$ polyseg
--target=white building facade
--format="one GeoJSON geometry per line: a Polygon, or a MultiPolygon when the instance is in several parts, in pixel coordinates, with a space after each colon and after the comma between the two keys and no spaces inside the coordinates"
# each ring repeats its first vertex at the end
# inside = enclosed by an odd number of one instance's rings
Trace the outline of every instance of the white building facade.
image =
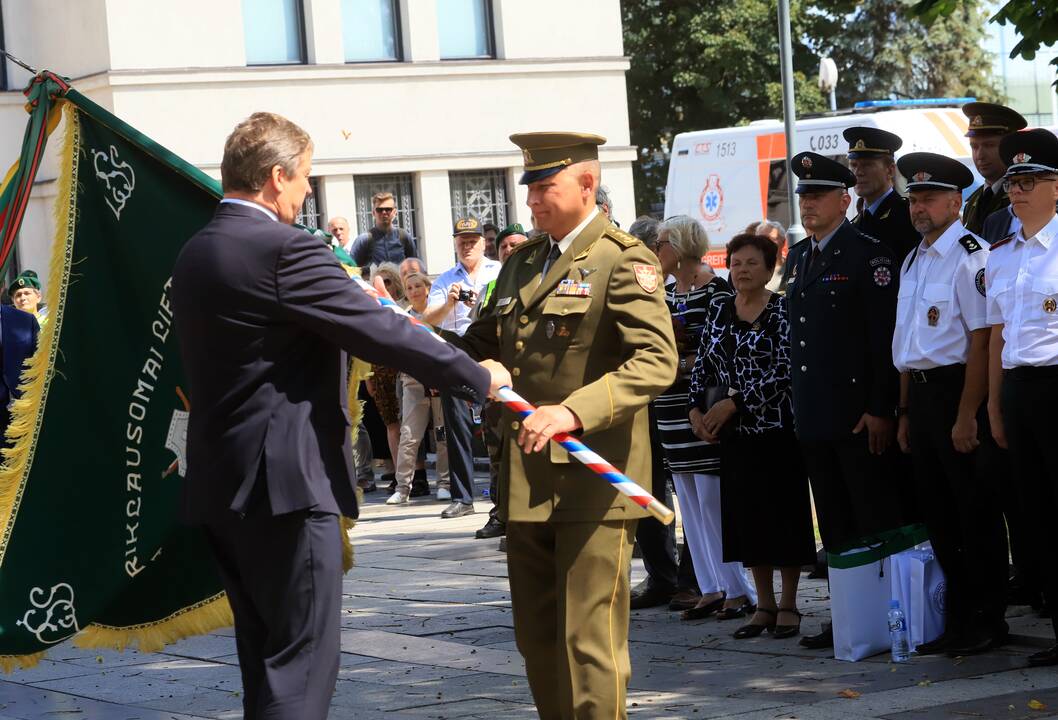
{"type": "MultiPolygon", "coordinates": [[[[395,193],[401,225],[414,235],[432,273],[453,265],[452,218],[468,214],[500,226],[516,221],[531,226],[520,177],[522,156],[507,137],[516,131],[567,130],[597,133],[609,138],[600,153],[604,183],[610,190],[616,217],[627,225],[635,216],[631,164],[637,156],[630,142],[619,0],[182,0],[176,3],[141,0],[0,0],[4,48],[30,65],[69,77],[80,92],[216,178],[225,138],[237,122],[258,110],[277,112],[304,127],[314,139],[313,197],[305,206],[304,223],[325,228],[328,217],[346,216],[357,233],[370,227],[370,195],[382,189],[395,193]]],[[[45,271],[50,251],[55,165],[43,166],[19,241],[19,265],[45,271]]],[[[21,91],[30,75],[7,61],[0,103],[0,164],[16,159],[26,119],[21,91]]]]}

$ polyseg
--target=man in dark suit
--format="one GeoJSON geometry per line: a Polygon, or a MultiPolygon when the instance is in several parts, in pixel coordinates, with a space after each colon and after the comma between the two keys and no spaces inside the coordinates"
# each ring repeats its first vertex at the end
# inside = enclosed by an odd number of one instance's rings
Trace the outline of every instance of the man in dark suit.
{"type": "Polygon", "coordinates": [[[911,223],[908,202],[894,187],[896,169],[895,152],[904,144],[899,136],[881,129],[864,126],[846,128],[843,134],[849,145],[849,166],[855,177],[855,190],[858,196],[857,214],[851,222],[859,231],[888,245],[898,262],[920,243],[921,236],[911,223]]]}
{"type": "MultiPolygon", "coordinates": [[[[851,199],[846,190],[856,182],[852,172],[836,161],[811,152],[794,156],[791,167],[799,179],[796,190],[804,227],[812,234],[792,248],[786,261],[790,269],[787,292],[790,332],[792,386],[797,435],[808,470],[824,549],[839,553],[870,534],[902,525],[898,504],[889,501],[889,464],[882,458],[893,439],[899,379],[892,362],[891,345],[896,315],[896,288],[898,265],[886,244],[862,234],[844,218],[851,199]]],[[[801,638],[801,645],[812,648],[829,647],[833,642],[829,626],[822,634],[801,638]]]]}
{"type": "Polygon", "coordinates": [[[22,396],[18,388],[25,363],[36,350],[39,330],[39,325],[35,316],[9,305],[0,305],[0,347],[2,347],[2,373],[0,373],[0,408],[5,409],[0,414],[0,444],[4,444],[4,434],[10,421],[10,414],[6,409],[11,402],[22,396]]]}
{"type": "Polygon", "coordinates": [[[189,472],[183,490],[184,519],[204,526],[234,613],[246,718],[325,719],[337,676],[340,638],[341,548],[339,515],[357,517],[346,394],[345,353],[402,370],[429,385],[478,401],[511,378],[494,363],[491,372],[382,307],[352,282],[327,246],[311,235],[290,227],[309,190],[312,142],[302,129],[278,115],[258,112],[238,125],[226,141],[221,170],[225,195],[212,221],[188,241],[176,262],[172,290],[176,328],[192,400],[188,442],[189,472]]]}

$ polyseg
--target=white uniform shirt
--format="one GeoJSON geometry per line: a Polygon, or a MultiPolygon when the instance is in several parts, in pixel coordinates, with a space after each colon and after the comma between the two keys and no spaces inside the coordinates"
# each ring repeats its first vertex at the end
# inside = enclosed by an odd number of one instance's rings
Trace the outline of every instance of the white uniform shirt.
{"type": "Polygon", "coordinates": [[[1002,355],[1003,368],[1058,365],[1058,216],[1055,216],[1032,238],[1024,238],[1023,229],[1019,229],[1012,240],[996,244],[989,257],[986,282],[988,298],[987,318],[990,325],[1003,325],[1004,348],[1002,355]]]}
{"type": "MultiPolygon", "coordinates": [[[[463,289],[471,289],[480,296],[487,284],[498,277],[501,263],[483,257],[476,278],[471,278],[464,265],[460,261],[452,268],[444,272],[433,282],[428,297],[428,307],[437,307],[446,303],[449,290],[454,283],[459,282],[463,289]]],[[[442,329],[453,331],[462,336],[472,322],[470,316],[473,309],[462,302],[458,302],[439,324],[442,329]]]]}
{"type": "Polygon", "coordinates": [[[899,371],[921,370],[966,363],[970,344],[970,333],[988,326],[986,315],[985,270],[989,253],[987,242],[970,232],[957,220],[928,248],[923,240],[902,264],[898,296],[897,321],[892,344],[894,364],[899,371]]]}

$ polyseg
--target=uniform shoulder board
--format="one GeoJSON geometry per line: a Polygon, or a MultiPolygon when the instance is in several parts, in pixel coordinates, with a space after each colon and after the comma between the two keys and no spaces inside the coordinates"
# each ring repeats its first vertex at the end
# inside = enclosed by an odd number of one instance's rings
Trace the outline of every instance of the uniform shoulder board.
{"type": "Polygon", "coordinates": [[[859,234],[864,238],[873,244],[879,244],[880,240],[871,235],[865,233],[861,230],[858,230],[859,234]]]}
{"type": "Polygon", "coordinates": [[[1016,232],[1009,235],[994,243],[990,246],[990,250],[995,250],[1000,247],[1012,241],[1016,237],[1016,232]]]}
{"type": "Polygon", "coordinates": [[[513,248],[511,256],[528,248],[538,246],[550,237],[546,234],[539,234],[537,237],[524,241],[513,248]]]}
{"type": "Polygon", "coordinates": [[[614,226],[610,226],[604,232],[604,236],[610,239],[619,245],[626,249],[642,243],[638,238],[614,226]]]}
{"type": "Polygon", "coordinates": [[[981,245],[972,234],[969,233],[959,238],[958,243],[966,250],[968,254],[972,254],[982,249],[981,245]]]}

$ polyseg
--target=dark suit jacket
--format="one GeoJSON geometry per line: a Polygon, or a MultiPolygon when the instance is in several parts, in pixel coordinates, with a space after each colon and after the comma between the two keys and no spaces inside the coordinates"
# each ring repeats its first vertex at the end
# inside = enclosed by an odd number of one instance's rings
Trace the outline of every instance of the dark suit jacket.
{"type": "Polygon", "coordinates": [[[833,441],[852,437],[852,430],[863,413],[892,418],[897,403],[899,378],[892,361],[892,338],[894,333],[899,265],[885,243],[866,237],[845,221],[830,240],[810,271],[811,238],[806,238],[792,248],[786,263],[791,266],[786,295],[790,319],[791,365],[794,410],[798,436],[808,441],[833,441]]]}
{"type": "Polygon", "coordinates": [[[1009,205],[992,213],[985,219],[982,231],[980,235],[991,245],[1003,239],[1009,234],[1013,219],[1013,215],[1009,205]]]}
{"type": "Polygon", "coordinates": [[[865,212],[858,213],[852,222],[859,231],[884,243],[893,251],[898,270],[902,260],[921,242],[922,236],[914,227],[911,221],[908,200],[894,189],[881,203],[874,214],[868,217],[865,212]]]}
{"type": "Polygon", "coordinates": [[[377,303],[354,284],[325,243],[305,232],[273,221],[254,208],[222,202],[211,222],[188,241],[177,259],[171,286],[176,329],[190,390],[191,409],[188,442],[189,469],[183,490],[183,515],[189,522],[210,522],[244,512],[255,482],[265,481],[272,515],[307,509],[357,517],[346,401],[346,351],[370,363],[389,366],[408,373],[428,386],[442,388],[467,399],[483,400],[489,389],[489,374],[462,352],[439,341],[377,303]]]}
{"type": "MultiPolygon", "coordinates": [[[[36,350],[39,331],[39,325],[35,316],[11,306],[0,304],[0,344],[2,344],[3,360],[2,386],[0,390],[0,407],[5,407],[8,400],[19,398],[21,394],[18,389],[20,378],[24,363],[36,350]]],[[[5,412],[4,423],[7,418],[5,412]]]]}

